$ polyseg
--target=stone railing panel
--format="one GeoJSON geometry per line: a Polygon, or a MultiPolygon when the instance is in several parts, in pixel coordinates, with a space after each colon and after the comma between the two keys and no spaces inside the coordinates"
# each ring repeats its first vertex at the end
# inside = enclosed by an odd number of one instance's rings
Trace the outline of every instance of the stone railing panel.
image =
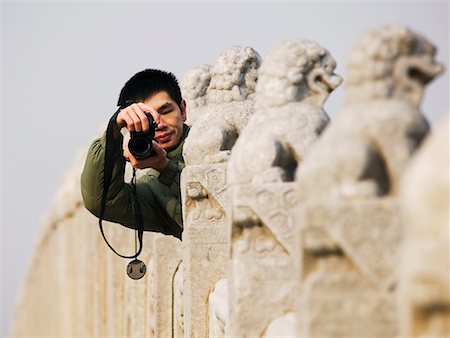
{"type": "Polygon", "coordinates": [[[186,224],[183,233],[183,258],[184,280],[183,292],[185,300],[184,305],[184,329],[186,334],[191,337],[205,337],[208,333],[208,297],[218,280],[226,277],[228,269],[229,245],[230,231],[228,225],[225,211],[227,203],[226,178],[226,164],[213,164],[200,166],[187,166],[182,173],[182,197],[185,207],[183,211],[186,224]]]}
{"type": "Polygon", "coordinates": [[[181,260],[182,250],[181,242],[177,238],[170,236],[165,236],[161,234],[154,234],[154,258],[152,278],[154,278],[154,292],[155,320],[155,337],[172,337],[175,323],[174,316],[174,302],[175,274],[177,273],[181,260]]]}
{"type": "Polygon", "coordinates": [[[270,322],[288,312],[295,311],[295,291],[298,284],[298,280],[295,271],[295,252],[294,229],[290,221],[290,214],[297,204],[297,191],[295,183],[274,183],[272,184],[256,184],[237,186],[233,191],[233,210],[237,215],[240,210],[246,210],[245,214],[252,213],[256,223],[250,224],[244,219],[244,224],[240,223],[237,217],[233,217],[232,254],[230,269],[229,289],[230,295],[230,334],[238,336],[261,336],[270,322]]]}
{"type": "Polygon", "coordinates": [[[300,331],[297,333],[302,336],[345,337],[363,335],[393,337],[398,333],[397,313],[395,291],[397,281],[396,270],[398,266],[400,245],[403,237],[403,232],[398,212],[399,206],[395,198],[363,201],[305,204],[298,210],[296,218],[299,226],[298,240],[300,249],[299,256],[301,294],[297,311],[300,331]]]}

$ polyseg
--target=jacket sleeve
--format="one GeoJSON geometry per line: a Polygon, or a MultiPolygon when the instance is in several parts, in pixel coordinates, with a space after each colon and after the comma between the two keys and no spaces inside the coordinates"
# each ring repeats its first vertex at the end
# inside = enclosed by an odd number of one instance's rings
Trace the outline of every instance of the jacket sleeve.
{"type": "MultiPolygon", "coordinates": [[[[123,137],[115,139],[115,148],[112,177],[110,186],[108,191],[104,217],[102,218],[105,220],[119,223],[129,228],[136,229],[135,221],[135,217],[132,210],[132,204],[134,196],[131,185],[124,181],[125,166],[126,162],[122,155],[122,147],[123,137]]],[[[171,234],[177,237],[181,234],[181,227],[167,212],[165,206],[160,204],[160,198],[154,195],[159,193],[160,187],[162,185],[154,175],[146,175],[137,181],[136,188],[138,201],[141,207],[144,223],[144,231],[161,232],[165,234],[171,234]]],[[[83,172],[81,176],[81,191],[84,203],[87,209],[98,218],[100,214],[101,202],[103,191],[104,163],[106,139],[106,132],[102,137],[94,141],[91,145],[88,152],[83,172]]],[[[170,188],[163,186],[169,190],[166,199],[173,199],[175,204],[180,202],[178,197],[172,193],[170,188]]]]}

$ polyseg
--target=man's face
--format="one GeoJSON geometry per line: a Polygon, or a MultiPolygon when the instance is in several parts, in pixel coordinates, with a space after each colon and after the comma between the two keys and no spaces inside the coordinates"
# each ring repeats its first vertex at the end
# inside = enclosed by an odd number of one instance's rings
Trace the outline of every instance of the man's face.
{"type": "Polygon", "coordinates": [[[183,122],[186,121],[186,105],[184,99],[181,104],[181,109],[165,90],[154,94],[145,100],[143,103],[157,110],[160,115],[160,123],[158,124],[154,139],[163,149],[167,150],[177,145],[183,133],[183,122]]]}

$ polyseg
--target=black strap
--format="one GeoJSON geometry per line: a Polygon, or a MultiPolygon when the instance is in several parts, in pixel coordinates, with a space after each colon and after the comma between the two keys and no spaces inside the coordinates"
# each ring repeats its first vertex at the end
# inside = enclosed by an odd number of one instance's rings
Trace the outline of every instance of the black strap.
{"type": "Polygon", "coordinates": [[[113,136],[117,116],[120,110],[125,107],[120,107],[115,113],[109,121],[106,133],[106,141],[104,165],[104,169],[103,190],[99,220],[100,231],[104,239],[108,246],[114,253],[123,258],[129,259],[138,257],[142,250],[143,234],[144,229],[143,224],[143,218],[140,206],[137,198],[135,180],[135,170],[133,173],[133,194],[132,209],[135,217],[135,221],[138,231],[139,248],[134,255],[130,255],[128,256],[119,254],[109,243],[105,236],[102,224],[102,220],[105,212],[106,206],[107,195],[111,182],[113,169],[114,155],[116,151],[115,147],[114,134],[113,136]]]}

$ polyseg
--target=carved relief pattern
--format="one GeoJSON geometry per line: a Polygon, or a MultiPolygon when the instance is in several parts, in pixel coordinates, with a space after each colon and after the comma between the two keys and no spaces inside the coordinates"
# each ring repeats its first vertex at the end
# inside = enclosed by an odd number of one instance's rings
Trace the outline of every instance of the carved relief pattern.
{"type": "Polygon", "coordinates": [[[185,213],[189,224],[214,223],[225,221],[226,176],[226,165],[206,165],[204,166],[190,166],[186,168],[183,173],[186,183],[185,188],[186,204],[186,209],[185,213]]]}
{"type": "MultiPolygon", "coordinates": [[[[322,225],[321,229],[333,240],[325,241],[324,234],[321,235],[321,245],[317,243],[313,251],[322,249],[341,248],[346,257],[351,260],[364,276],[370,280],[374,286],[386,289],[393,285],[394,272],[398,264],[397,259],[403,233],[403,229],[397,212],[399,207],[398,202],[394,199],[389,198],[384,200],[374,200],[342,203],[307,204],[303,211],[308,224],[303,224],[302,238],[307,239],[308,233],[316,227],[322,225]]],[[[305,246],[302,250],[309,250],[305,246]]]]}
{"type": "Polygon", "coordinates": [[[396,308],[394,295],[396,280],[396,269],[398,265],[398,255],[401,242],[402,229],[398,214],[398,205],[394,199],[374,199],[367,201],[335,202],[307,204],[298,212],[301,214],[300,243],[306,246],[298,248],[302,251],[300,256],[302,295],[301,311],[309,312],[308,320],[301,320],[301,334],[331,337],[333,331],[336,336],[355,335],[363,329],[375,336],[392,336],[399,329],[395,318],[396,308]],[[335,305],[335,299],[349,310],[337,312],[331,310],[335,305]],[[320,229],[321,233],[320,238],[307,238],[320,229]],[[338,328],[340,322],[346,322],[350,325],[338,328]]]}
{"type": "Polygon", "coordinates": [[[203,164],[201,165],[189,165],[182,171],[182,191],[184,203],[184,217],[185,227],[183,235],[183,242],[184,246],[183,253],[185,286],[183,296],[185,300],[184,317],[185,322],[184,327],[185,336],[196,337],[206,337],[208,333],[208,297],[211,290],[219,279],[225,278],[228,270],[227,255],[229,248],[229,234],[226,227],[226,213],[227,185],[226,164],[203,164]]]}
{"type": "MultiPolygon", "coordinates": [[[[275,247],[275,243],[279,243],[285,251],[291,255],[294,255],[294,234],[293,225],[290,216],[292,211],[298,203],[298,195],[295,183],[281,183],[277,184],[263,184],[245,185],[237,187],[234,192],[234,208],[250,208],[260,219],[274,238],[272,239],[266,236],[263,231],[251,241],[255,243],[255,251],[262,251],[273,250],[275,247]],[[261,240],[257,239],[261,236],[261,240]]],[[[249,241],[245,240],[243,243],[249,241]]]]}
{"type": "Polygon", "coordinates": [[[274,236],[267,227],[256,227],[252,228],[247,228],[243,229],[241,236],[233,241],[233,252],[241,255],[243,254],[257,257],[286,256],[287,252],[283,246],[274,236]]]}
{"type": "Polygon", "coordinates": [[[377,289],[361,277],[357,270],[347,261],[334,257],[322,260],[319,268],[312,273],[304,283],[304,293],[301,301],[308,316],[299,319],[301,330],[298,334],[302,336],[343,337],[361,335],[365,332],[371,332],[371,336],[386,337],[395,337],[397,330],[395,312],[395,304],[392,297],[377,289]]]}

